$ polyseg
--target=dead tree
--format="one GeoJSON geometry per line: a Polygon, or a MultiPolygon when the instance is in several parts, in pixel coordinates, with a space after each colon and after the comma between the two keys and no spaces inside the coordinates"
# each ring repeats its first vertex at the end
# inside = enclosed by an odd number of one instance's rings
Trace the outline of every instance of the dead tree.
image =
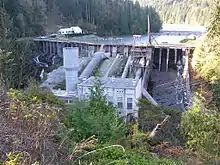
{"type": "Polygon", "coordinates": [[[157,133],[162,127],[164,125],[168,122],[168,118],[171,116],[166,116],[162,122],[157,124],[156,126],[150,134],[148,138],[149,139],[153,139],[157,133]]]}

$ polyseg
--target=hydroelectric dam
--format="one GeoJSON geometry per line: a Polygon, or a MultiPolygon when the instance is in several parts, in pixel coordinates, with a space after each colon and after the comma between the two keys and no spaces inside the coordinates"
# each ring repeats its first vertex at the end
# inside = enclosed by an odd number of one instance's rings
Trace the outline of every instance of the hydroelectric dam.
{"type": "Polygon", "coordinates": [[[44,81],[41,86],[51,89],[53,93],[68,103],[71,103],[73,99],[86,99],[88,96],[92,87],[97,79],[96,75],[97,71],[99,74],[98,78],[103,86],[106,97],[109,104],[114,104],[118,109],[119,116],[127,116],[131,114],[137,117],[138,108],[137,103],[140,98],[145,98],[154,105],[161,105],[167,108],[171,108],[175,109],[184,110],[190,107],[192,102],[188,67],[188,55],[193,52],[195,45],[171,44],[166,43],[160,44],[145,44],[135,39],[131,42],[123,42],[123,39],[111,40],[100,39],[96,40],[59,39],[47,38],[39,38],[33,38],[38,47],[38,53],[43,57],[50,56],[63,58],[63,65],[58,68],[47,75],[47,80],[44,81]],[[58,84],[64,82],[63,90],[56,85],[58,84]]]}

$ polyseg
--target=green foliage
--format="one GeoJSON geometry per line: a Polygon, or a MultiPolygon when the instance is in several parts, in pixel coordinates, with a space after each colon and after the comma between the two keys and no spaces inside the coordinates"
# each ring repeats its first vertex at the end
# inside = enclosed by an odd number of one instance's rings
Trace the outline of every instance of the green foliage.
{"type": "Polygon", "coordinates": [[[220,134],[220,117],[218,112],[214,110],[210,110],[206,109],[199,99],[195,97],[195,102],[192,108],[184,113],[182,117],[181,126],[181,131],[187,140],[187,144],[191,147],[195,149],[206,156],[211,157],[219,157],[220,153],[220,138],[219,140],[220,134]]]}
{"type": "Polygon", "coordinates": [[[7,34],[6,38],[9,38],[13,36],[20,37],[38,35],[42,33],[45,25],[46,25],[46,8],[45,1],[43,0],[34,1],[30,0],[29,1],[19,0],[1,0],[0,10],[4,12],[4,14],[1,14],[2,20],[1,18],[1,23],[0,30],[4,32],[6,32],[2,34],[7,34]]]}
{"type": "Polygon", "coordinates": [[[91,90],[91,94],[89,98],[89,100],[76,103],[68,108],[68,112],[66,122],[65,122],[68,128],[73,128],[74,130],[72,134],[72,137],[77,141],[81,141],[79,140],[85,139],[93,135],[95,135],[98,139],[100,143],[109,142],[113,142],[118,139],[124,136],[125,134],[125,127],[116,115],[116,108],[112,106],[108,105],[106,100],[103,96],[103,92],[100,88],[100,84],[96,84],[91,90]]]}
{"type": "Polygon", "coordinates": [[[49,118],[47,119],[54,118],[56,115],[56,113],[51,110],[53,109],[46,108],[46,112],[44,109],[41,101],[37,96],[32,96],[30,99],[24,92],[16,90],[10,90],[8,93],[11,99],[11,103],[10,108],[12,116],[17,117],[15,118],[19,117],[21,119],[32,119],[41,117],[44,118],[49,118]]]}
{"type": "Polygon", "coordinates": [[[10,105],[10,113],[12,117],[13,118],[17,120],[23,120],[27,122],[26,126],[30,126],[28,125],[31,124],[41,121],[39,120],[54,120],[57,116],[60,110],[58,107],[63,107],[64,103],[56,98],[50,91],[44,91],[40,89],[37,85],[32,82],[26,92],[17,90],[10,89],[8,93],[9,96],[11,100],[10,105]]]}
{"type": "Polygon", "coordinates": [[[211,8],[213,4],[213,0],[174,0],[170,1],[152,0],[138,0],[142,6],[146,6],[149,5],[155,8],[156,10],[159,14],[161,19],[164,23],[175,24],[191,24],[208,25],[211,13],[210,7],[211,8]]]}
{"type": "Polygon", "coordinates": [[[14,61],[15,60],[11,58],[11,53],[9,52],[5,52],[7,51],[0,50],[0,67],[1,73],[3,77],[3,79],[7,82],[5,83],[10,83],[12,80],[12,68],[9,66],[13,66],[14,61]]]}
{"type": "Polygon", "coordinates": [[[201,43],[195,50],[193,55],[192,64],[193,67],[204,80],[206,80],[208,88],[205,88],[205,92],[201,94],[209,93],[212,98],[207,98],[212,101],[207,103],[205,99],[200,97],[195,97],[193,107],[188,111],[184,113],[182,117],[181,128],[182,133],[187,140],[187,144],[198,151],[203,155],[210,158],[219,158],[220,152],[220,138],[220,117],[219,110],[220,106],[219,101],[219,93],[220,67],[220,47],[219,49],[220,41],[220,2],[216,1],[213,6],[212,14],[209,27],[208,33],[203,39],[201,43]]]}
{"type": "Polygon", "coordinates": [[[152,31],[158,31],[161,27],[161,23],[157,14],[154,9],[150,8],[141,8],[138,2],[133,3],[129,0],[119,0],[115,1],[111,0],[107,1],[97,0],[83,0],[79,1],[75,0],[67,0],[65,4],[58,0],[56,2],[63,15],[65,19],[64,21],[70,23],[74,23],[80,25],[80,23],[84,30],[84,26],[87,30],[88,24],[92,24],[96,26],[96,30],[94,30],[100,34],[109,35],[115,34],[114,35],[122,34],[137,33],[146,33],[147,29],[147,15],[150,14],[152,21],[152,31]]]}
{"type": "Polygon", "coordinates": [[[147,157],[151,157],[151,153],[149,152],[150,148],[150,146],[148,138],[149,134],[137,132],[132,135],[127,136],[127,137],[120,140],[119,143],[120,144],[125,147],[126,150],[132,151],[136,153],[137,154],[143,155],[143,156],[147,157]]]}
{"type": "MultiPolygon", "coordinates": [[[[64,104],[59,101],[48,91],[43,91],[33,83],[24,91],[10,89],[8,92],[8,95],[3,95],[4,99],[0,98],[0,109],[2,113],[0,117],[1,120],[0,125],[5,124],[0,130],[1,134],[0,138],[1,140],[1,145],[0,152],[3,154],[9,152],[13,152],[13,154],[9,154],[7,159],[2,155],[3,162],[9,165],[31,164],[37,160],[40,162],[32,165],[48,164],[44,162],[50,162],[53,164],[57,163],[59,155],[58,147],[55,143],[53,138],[57,133],[60,129],[61,125],[59,118],[60,116],[61,108],[64,104]],[[10,137],[8,141],[5,136],[10,137]],[[22,153],[22,156],[16,153],[22,153]]],[[[65,127],[64,129],[61,131],[65,131],[65,127]]]]}
{"type": "Polygon", "coordinates": [[[181,119],[181,112],[177,110],[169,109],[159,106],[155,106],[153,105],[148,101],[144,99],[140,99],[138,103],[139,109],[139,127],[142,132],[146,133],[150,133],[155,127],[158,123],[162,122],[167,115],[170,116],[168,120],[168,121],[158,133],[154,139],[155,141],[164,142],[164,141],[174,145],[179,145],[183,144],[183,140],[180,134],[179,130],[179,126],[181,119]]]}
{"type": "Polygon", "coordinates": [[[39,100],[40,98],[40,102],[45,102],[51,105],[59,107],[63,107],[64,106],[64,102],[62,101],[56,96],[48,89],[43,90],[39,88],[39,84],[34,80],[30,80],[29,82],[28,80],[29,85],[26,91],[27,97],[29,98],[33,97],[33,96],[38,98],[39,100]]]}
{"type": "Polygon", "coordinates": [[[73,163],[77,164],[79,160],[81,165],[93,164],[100,165],[106,164],[123,165],[129,164],[136,165],[140,165],[165,164],[169,165],[176,164],[180,164],[182,163],[169,160],[152,158],[152,157],[149,151],[149,146],[148,142],[147,135],[143,134],[135,133],[135,136],[131,136],[125,137],[125,128],[124,124],[120,121],[116,115],[116,108],[107,104],[105,97],[103,97],[103,91],[100,83],[97,79],[97,84],[91,88],[89,99],[85,101],[74,102],[74,105],[70,105],[66,114],[66,118],[64,122],[69,130],[67,137],[65,139],[69,138],[68,145],[71,149],[71,157],[75,157],[75,161],[73,163]],[[93,137],[97,137],[98,141],[98,145],[95,145],[88,140],[81,142],[82,139],[86,139],[92,136],[93,137]],[[107,145],[113,143],[120,144],[125,147],[125,150],[117,145],[109,146],[107,145]],[[71,147],[74,148],[73,152],[71,147]],[[77,144],[73,142],[78,142],[77,144]]]}
{"type": "Polygon", "coordinates": [[[161,119],[162,111],[162,107],[159,106],[157,107],[153,105],[148,101],[145,99],[140,99],[138,103],[139,109],[139,122],[141,129],[141,130],[146,131],[146,127],[147,128],[149,132],[151,128],[152,130],[152,126],[154,126],[158,123],[156,122],[161,119]],[[153,121],[152,119],[151,122],[145,120],[149,119],[150,118],[155,120],[153,121]]]}
{"type": "Polygon", "coordinates": [[[22,157],[22,154],[21,153],[15,154],[9,153],[8,155],[7,153],[8,160],[4,163],[7,165],[15,165],[19,164],[22,157]]]}
{"type": "Polygon", "coordinates": [[[28,85],[28,81],[30,78],[35,76],[35,71],[31,65],[29,60],[30,58],[29,56],[31,52],[30,48],[34,47],[32,42],[21,41],[17,42],[12,42],[13,48],[4,48],[4,50],[0,50],[0,73],[1,73],[6,84],[5,85],[9,88],[13,88],[20,89],[25,87],[28,85]]]}
{"type": "Polygon", "coordinates": [[[196,49],[194,53],[192,61],[192,65],[199,73],[204,79],[210,81],[214,82],[220,79],[220,46],[219,48],[220,42],[220,21],[219,17],[220,13],[220,2],[217,2],[213,11],[212,18],[210,23],[209,30],[207,36],[205,36],[202,42],[196,49]]]}
{"type": "MultiPolygon", "coordinates": [[[[23,153],[14,154],[12,153],[8,153],[10,154],[6,154],[7,158],[8,159],[4,162],[5,163],[1,165],[18,165],[25,164],[24,155],[23,153]]],[[[39,163],[37,162],[34,163],[30,165],[39,165],[39,163]]]]}
{"type": "Polygon", "coordinates": [[[99,0],[66,0],[64,4],[62,0],[27,0],[29,1],[22,0],[2,0],[0,6],[1,16],[0,31],[4,38],[9,38],[13,36],[19,37],[34,36],[41,35],[45,33],[57,31],[59,27],[66,26],[80,25],[86,32],[97,32],[100,34],[116,34],[141,33],[145,33],[147,29],[147,14],[150,13],[152,20],[152,31],[158,31],[161,27],[161,22],[157,14],[154,9],[142,8],[136,1],[135,5],[131,0],[116,0],[118,1],[111,0],[107,1],[99,0]]]}
{"type": "Polygon", "coordinates": [[[211,84],[209,85],[209,89],[213,92],[212,99],[213,103],[220,113],[220,81],[219,80],[217,81],[213,84],[211,84]]]}
{"type": "Polygon", "coordinates": [[[170,160],[153,158],[147,155],[142,155],[138,154],[134,151],[124,151],[119,148],[106,148],[108,149],[101,150],[87,156],[86,159],[87,160],[81,161],[81,163],[82,165],[86,165],[92,162],[93,163],[97,165],[109,164],[116,165],[130,165],[128,164],[137,165],[161,165],[159,164],[168,165],[181,165],[181,163],[179,162],[172,161],[170,160]]]}

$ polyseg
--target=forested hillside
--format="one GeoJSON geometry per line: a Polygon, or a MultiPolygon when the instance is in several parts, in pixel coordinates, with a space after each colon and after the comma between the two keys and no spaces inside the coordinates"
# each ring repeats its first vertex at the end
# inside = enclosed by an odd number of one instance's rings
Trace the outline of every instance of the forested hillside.
{"type": "MultiPolygon", "coordinates": [[[[144,99],[140,99],[138,103],[139,109],[139,121],[134,121],[129,125],[125,125],[123,121],[115,115],[117,112],[117,108],[109,104],[103,94],[102,84],[97,80],[96,84],[91,88],[90,95],[87,100],[74,100],[73,104],[67,105],[56,97],[48,90],[40,89],[38,84],[34,81],[29,81],[28,54],[28,49],[34,45],[29,45],[23,40],[10,43],[11,40],[6,39],[9,49],[0,50],[0,164],[5,165],[31,165],[66,164],[87,165],[91,164],[98,165],[192,165],[203,165],[219,164],[220,160],[220,42],[220,1],[215,5],[211,18],[208,33],[204,38],[201,44],[196,48],[192,58],[192,67],[190,64],[191,86],[193,90],[193,106],[188,110],[183,112],[164,108],[160,106],[154,106],[144,99]]],[[[23,10],[23,7],[14,5],[20,3],[20,1],[11,1],[2,5],[1,18],[1,31],[2,37],[8,37],[15,32],[17,32],[18,37],[21,27],[25,28],[21,36],[32,35],[37,34],[40,28],[42,33],[46,29],[67,22],[78,22],[79,20],[75,18],[75,14],[71,15],[72,8],[67,12],[68,3],[61,15],[55,13],[62,10],[55,5],[56,1],[48,3],[37,3],[31,4],[29,0],[23,1],[23,5],[38,6],[35,10],[23,10]],[[47,4],[45,10],[40,9],[41,4],[47,4]],[[13,5],[9,8],[6,8],[7,5],[13,5]],[[63,14],[66,8],[66,15],[63,14]],[[39,14],[39,10],[44,12],[39,14]],[[18,26],[19,23],[24,26],[18,26]]],[[[95,25],[102,30],[106,29],[107,20],[102,20],[106,23],[99,22],[98,16],[103,19],[103,16],[88,10],[89,15],[85,18],[81,15],[83,25],[89,22],[91,26],[95,25]]],[[[114,30],[110,29],[112,33],[116,29],[122,27],[114,23],[114,30]]],[[[111,9],[104,8],[102,11],[106,12],[111,9]]],[[[98,2],[98,0],[91,0],[90,2],[98,2]]],[[[114,6],[111,10],[118,8],[118,6],[114,6]]],[[[84,2],[83,0],[73,1],[76,2],[84,2]]],[[[130,21],[136,19],[128,17],[130,21]]],[[[129,24],[128,29],[132,24],[129,24]]]]}
{"type": "MultiPolygon", "coordinates": [[[[201,43],[195,50],[189,61],[193,60],[190,67],[191,86],[193,98],[193,106],[184,112],[151,105],[148,101],[142,99],[138,100],[139,112],[139,119],[130,123],[130,125],[125,125],[124,120],[115,115],[117,111],[116,107],[109,104],[103,94],[102,84],[97,80],[96,84],[91,88],[90,95],[87,100],[74,100],[73,104],[66,105],[48,90],[40,89],[36,82],[30,80],[30,76],[35,74],[30,66],[29,59],[30,50],[34,45],[21,39],[14,42],[13,38],[37,35],[56,30],[60,26],[68,26],[77,24],[90,31],[94,30],[101,34],[122,34],[146,31],[146,20],[148,12],[150,12],[153,30],[158,30],[161,24],[154,10],[140,7],[138,3],[133,4],[131,1],[117,0],[67,0],[63,1],[59,0],[2,0],[0,25],[2,44],[0,46],[5,49],[0,50],[0,164],[7,165],[22,165],[75,164],[87,165],[91,164],[100,165],[176,165],[219,164],[220,160],[220,0],[214,6],[212,14],[207,34],[203,39],[201,43]]],[[[160,4],[167,16],[172,13],[172,19],[180,18],[179,14],[184,15],[184,20],[192,20],[193,16],[187,15],[185,10],[196,13],[192,6],[196,5],[193,0],[187,2],[192,5],[189,10],[183,5],[176,14],[173,6],[187,1],[178,1],[169,1],[171,4],[160,4]],[[171,10],[166,11],[167,5],[171,10]]],[[[202,17],[208,17],[208,3],[204,6],[203,15],[196,17],[196,21],[202,21],[202,17]]],[[[202,5],[199,0],[197,6],[202,5]]]]}
{"type": "Polygon", "coordinates": [[[147,5],[155,7],[156,11],[159,12],[161,18],[164,22],[165,23],[173,23],[184,24],[182,23],[191,24],[208,25],[211,12],[211,7],[214,3],[214,0],[161,0],[138,0],[142,6],[147,6],[147,5]]]}
{"type": "Polygon", "coordinates": [[[215,164],[219,164],[220,146],[220,141],[219,137],[220,129],[220,80],[220,19],[220,1],[216,1],[214,9],[212,13],[209,26],[207,35],[203,37],[203,39],[199,46],[195,50],[192,59],[192,67],[194,72],[191,73],[192,76],[191,83],[196,80],[199,83],[196,85],[191,85],[194,90],[194,104],[191,110],[183,115],[182,124],[184,125],[183,130],[188,140],[188,144],[202,154],[206,154],[208,157],[212,157],[218,160],[215,164]]]}
{"type": "Polygon", "coordinates": [[[161,22],[157,13],[151,8],[141,8],[138,2],[134,3],[129,0],[110,0],[106,1],[102,0],[32,0],[1,0],[0,8],[1,14],[0,13],[1,18],[0,27],[1,35],[0,37],[10,37],[14,36],[18,37],[33,36],[56,31],[59,27],[66,26],[70,26],[77,25],[81,26],[85,30],[96,32],[102,34],[109,34],[107,35],[116,34],[141,33],[146,33],[147,27],[147,15],[150,14],[151,20],[152,31],[158,31],[161,27],[161,22]]]}

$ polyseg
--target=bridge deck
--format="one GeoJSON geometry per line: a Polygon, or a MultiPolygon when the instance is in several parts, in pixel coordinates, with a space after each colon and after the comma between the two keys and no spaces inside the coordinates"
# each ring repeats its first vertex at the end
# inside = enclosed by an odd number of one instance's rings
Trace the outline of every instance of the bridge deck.
{"type": "MultiPolygon", "coordinates": [[[[100,41],[93,41],[95,42],[89,41],[82,41],[71,39],[58,39],[48,38],[44,39],[40,38],[35,38],[32,40],[40,42],[56,42],[60,43],[75,44],[81,45],[96,46],[100,46],[104,44],[100,41]]],[[[167,43],[159,44],[139,43],[141,44],[136,44],[135,47],[145,48],[147,47],[164,48],[175,48],[179,49],[186,48],[195,48],[196,46],[196,44],[180,44],[182,43],[175,44],[171,44],[167,43]]],[[[131,43],[125,43],[119,42],[121,43],[113,42],[115,43],[111,42],[113,43],[107,43],[103,45],[110,46],[126,46],[131,47],[134,45],[131,43]]]]}

